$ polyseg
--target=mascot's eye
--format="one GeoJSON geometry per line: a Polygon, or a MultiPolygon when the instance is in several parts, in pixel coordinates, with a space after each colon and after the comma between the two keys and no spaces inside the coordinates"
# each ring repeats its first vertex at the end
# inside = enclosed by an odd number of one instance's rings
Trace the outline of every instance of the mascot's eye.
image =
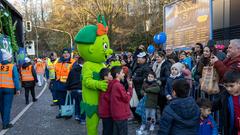
{"type": "Polygon", "coordinates": [[[103,47],[105,51],[108,47],[107,43],[104,43],[103,46],[103,47]]]}

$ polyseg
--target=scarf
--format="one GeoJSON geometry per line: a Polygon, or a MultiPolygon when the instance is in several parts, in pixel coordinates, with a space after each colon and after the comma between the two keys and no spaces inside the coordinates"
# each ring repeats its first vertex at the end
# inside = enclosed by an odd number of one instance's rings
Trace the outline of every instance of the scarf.
{"type": "Polygon", "coordinates": [[[175,79],[178,77],[179,77],[183,74],[179,73],[176,75],[174,75],[170,74],[170,78],[175,79]]]}
{"type": "Polygon", "coordinates": [[[163,62],[159,63],[155,62],[153,66],[153,68],[152,68],[156,75],[156,78],[159,79],[160,77],[161,67],[164,62],[165,62],[165,58],[164,60],[161,61],[163,62]]]}

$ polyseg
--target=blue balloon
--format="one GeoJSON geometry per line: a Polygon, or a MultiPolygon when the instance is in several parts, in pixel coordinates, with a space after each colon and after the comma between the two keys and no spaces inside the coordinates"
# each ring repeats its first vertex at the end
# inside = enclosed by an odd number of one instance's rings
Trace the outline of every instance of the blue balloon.
{"type": "Polygon", "coordinates": [[[155,34],[153,39],[154,43],[159,44],[160,44],[160,35],[159,34],[155,34]]]}
{"type": "Polygon", "coordinates": [[[153,52],[154,54],[155,49],[156,48],[152,45],[149,45],[147,49],[148,53],[152,54],[153,52]]]}
{"type": "Polygon", "coordinates": [[[166,42],[167,38],[166,33],[164,32],[162,32],[158,34],[155,34],[153,40],[157,45],[164,44],[166,42]]]}
{"type": "Polygon", "coordinates": [[[158,35],[160,35],[160,44],[164,44],[166,42],[167,38],[167,36],[165,32],[162,32],[158,35]]]}

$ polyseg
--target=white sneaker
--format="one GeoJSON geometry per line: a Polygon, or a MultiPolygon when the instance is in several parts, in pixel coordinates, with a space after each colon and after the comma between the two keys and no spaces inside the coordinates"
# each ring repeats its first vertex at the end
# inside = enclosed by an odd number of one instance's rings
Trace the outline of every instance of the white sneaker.
{"type": "Polygon", "coordinates": [[[154,131],[154,124],[151,124],[151,125],[149,129],[150,131],[154,131]]]}
{"type": "Polygon", "coordinates": [[[140,128],[141,131],[144,131],[146,126],[144,125],[146,124],[142,124],[140,128]]]}

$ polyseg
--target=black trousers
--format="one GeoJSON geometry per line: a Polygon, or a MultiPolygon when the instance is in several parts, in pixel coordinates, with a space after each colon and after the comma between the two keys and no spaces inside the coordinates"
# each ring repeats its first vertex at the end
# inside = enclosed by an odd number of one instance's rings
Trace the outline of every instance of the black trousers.
{"type": "Polygon", "coordinates": [[[118,121],[113,121],[113,135],[128,135],[128,120],[120,120],[118,121]]]}
{"type": "Polygon", "coordinates": [[[113,122],[112,118],[102,118],[103,127],[103,131],[102,135],[113,135],[113,122]]]}
{"type": "Polygon", "coordinates": [[[35,87],[25,87],[25,98],[26,102],[29,102],[29,92],[31,92],[32,98],[34,101],[36,99],[35,94],[35,87]]]}

